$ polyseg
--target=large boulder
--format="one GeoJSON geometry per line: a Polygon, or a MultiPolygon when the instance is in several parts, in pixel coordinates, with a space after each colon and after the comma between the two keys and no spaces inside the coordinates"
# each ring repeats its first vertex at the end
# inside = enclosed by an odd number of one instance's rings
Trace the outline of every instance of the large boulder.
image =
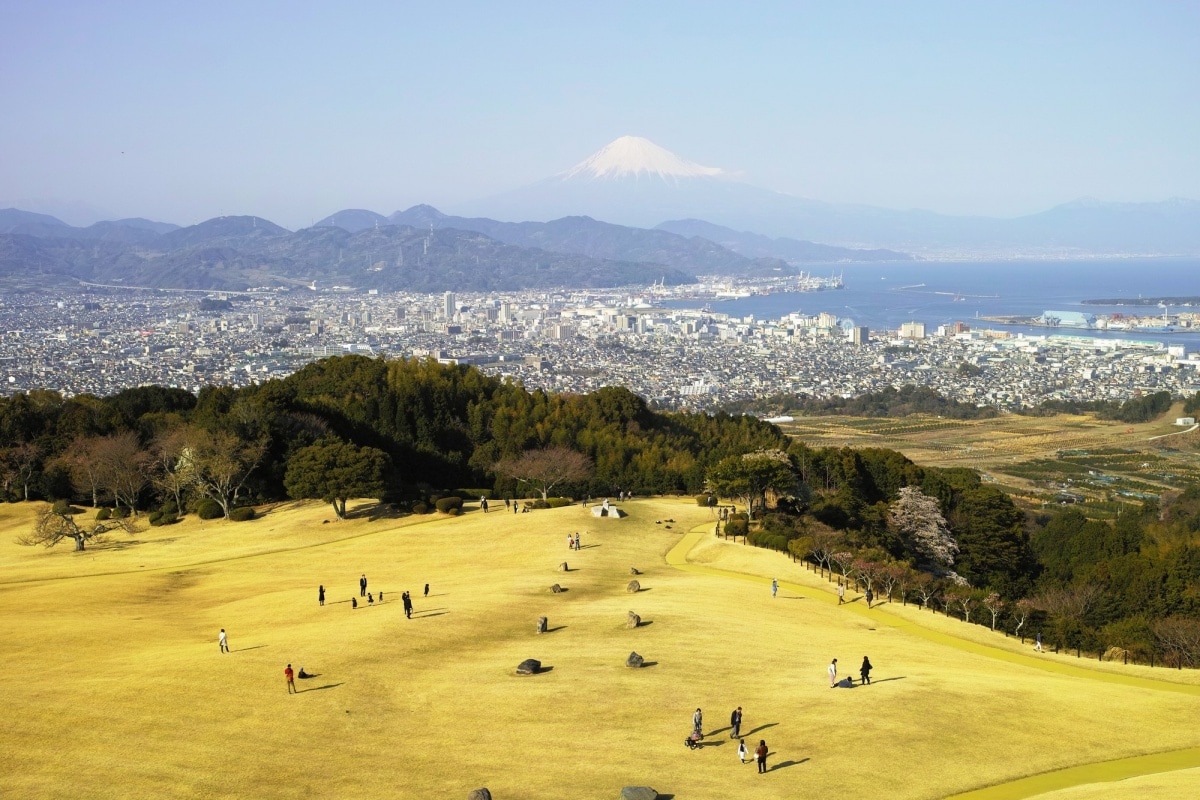
{"type": "Polygon", "coordinates": [[[556,583],[556,584],[552,585],[551,589],[552,593],[560,593],[563,591],[563,587],[556,583]]]}
{"type": "Polygon", "coordinates": [[[658,800],[659,795],[653,788],[643,786],[633,787],[624,787],[621,791],[620,800],[658,800]]]}
{"type": "Polygon", "coordinates": [[[548,618],[544,616],[540,616],[537,621],[537,627],[536,632],[539,634],[546,632],[548,627],[548,618]]]}
{"type": "Polygon", "coordinates": [[[636,652],[631,652],[626,661],[626,666],[632,668],[641,668],[644,664],[644,658],[636,652]]]}
{"type": "Polygon", "coordinates": [[[468,796],[467,800],[492,800],[492,796],[488,788],[479,788],[471,791],[468,796]]]}
{"type": "Polygon", "coordinates": [[[636,576],[641,574],[641,572],[636,568],[631,566],[630,570],[630,574],[636,576]]]}
{"type": "Polygon", "coordinates": [[[627,617],[627,628],[635,628],[639,627],[641,623],[641,619],[639,615],[632,611],[629,611],[627,617]]]}
{"type": "Polygon", "coordinates": [[[564,561],[559,566],[559,571],[568,572],[569,570],[568,563],[564,561]]]}
{"type": "Polygon", "coordinates": [[[541,662],[534,659],[526,659],[519,664],[516,669],[516,673],[519,675],[530,675],[537,674],[541,668],[541,662]]]}
{"type": "Polygon", "coordinates": [[[631,580],[627,585],[627,592],[632,593],[636,593],[641,591],[640,583],[636,580],[631,580]]]}

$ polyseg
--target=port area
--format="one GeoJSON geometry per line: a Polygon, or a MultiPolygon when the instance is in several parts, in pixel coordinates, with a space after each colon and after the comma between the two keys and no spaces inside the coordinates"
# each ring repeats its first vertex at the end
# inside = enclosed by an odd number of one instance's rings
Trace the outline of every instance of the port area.
{"type": "Polygon", "coordinates": [[[1024,315],[980,315],[977,320],[1004,326],[1015,326],[1057,329],[1167,334],[1176,333],[1195,333],[1198,327],[1192,319],[1177,319],[1164,324],[1162,317],[1098,316],[1085,323],[1074,323],[1043,315],[1032,316],[1024,315]]]}

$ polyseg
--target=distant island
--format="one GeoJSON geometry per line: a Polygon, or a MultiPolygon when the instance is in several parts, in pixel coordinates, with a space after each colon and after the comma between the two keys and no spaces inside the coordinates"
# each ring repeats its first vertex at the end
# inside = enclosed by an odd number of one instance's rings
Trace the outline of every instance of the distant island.
{"type": "Polygon", "coordinates": [[[1165,297],[1086,299],[1082,301],[1082,305],[1118,306],[1157,306],[1164,305],[1195,306],[1200,305],[1200,296],[1188,296],[1186,297],[1165,297]]]}

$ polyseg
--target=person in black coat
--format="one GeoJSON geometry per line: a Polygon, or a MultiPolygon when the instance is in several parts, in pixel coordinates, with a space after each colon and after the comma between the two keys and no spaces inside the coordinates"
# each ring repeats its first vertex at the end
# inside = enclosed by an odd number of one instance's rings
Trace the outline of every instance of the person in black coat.
{"type": "Polygon", "coordinates": [[[731,714],[730,725],[731,723],[731,731],[730,738],[740,738],[740,729],[742,722],[742,709],[739,705],[731,714]]]}
{"type": "Polygon", "coordinates": [[[873,667],[867,656],[864,656],[860,669],[861,684],[870,684],[870,672],[873,667]]]}

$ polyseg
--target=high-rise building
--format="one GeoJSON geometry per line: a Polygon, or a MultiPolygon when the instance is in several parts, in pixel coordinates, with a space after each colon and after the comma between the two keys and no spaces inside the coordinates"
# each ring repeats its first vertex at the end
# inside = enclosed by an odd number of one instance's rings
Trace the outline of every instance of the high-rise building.
{"type": "Polygon", "coordinates": [[[446,291],[443,296],[444,304],[443,312],[446,320],[454,320],[456,313],[456,303],[455,294],[450,291],[446,291]]]}
{"type": "Polygon", "coordinates": [[[869,339],[869,328],[866,326],[853,326],[851,333],[851,341],[857,346],[867,345],[869,339]]]}

